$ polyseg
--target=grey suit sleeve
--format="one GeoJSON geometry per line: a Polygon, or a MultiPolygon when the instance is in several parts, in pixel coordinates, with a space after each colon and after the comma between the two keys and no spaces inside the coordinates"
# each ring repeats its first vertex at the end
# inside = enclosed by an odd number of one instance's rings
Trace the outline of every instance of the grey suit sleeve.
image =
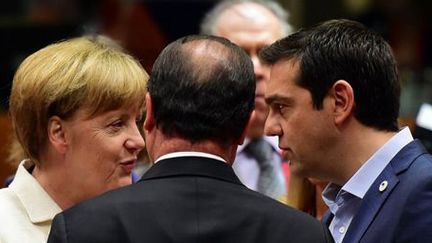
{"type": "Polygon", "coordinates": [[[58,214],[54,219],[52,225],[49,236],[48,241],[48,243],[67,243],[67,237],[65,220],[64,219],[63,214],[58,214]]]}

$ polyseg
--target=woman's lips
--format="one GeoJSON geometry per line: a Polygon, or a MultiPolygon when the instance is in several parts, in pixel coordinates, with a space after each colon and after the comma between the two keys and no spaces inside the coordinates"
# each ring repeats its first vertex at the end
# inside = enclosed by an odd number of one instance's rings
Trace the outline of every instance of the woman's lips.
{"type": "Polygon", "coordinates": [[[134,169],[136,164],[136,160],[131,160],[133,161],[128,161],[120,163],[121,166],[124,171],[128,174],[132,173],[133,169],[134,169]]]}

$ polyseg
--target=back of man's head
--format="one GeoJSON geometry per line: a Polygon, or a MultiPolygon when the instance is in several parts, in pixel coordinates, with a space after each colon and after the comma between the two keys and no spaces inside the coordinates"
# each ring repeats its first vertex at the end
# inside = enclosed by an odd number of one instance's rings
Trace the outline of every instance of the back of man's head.
{"type": "Polygon", "coordinates": [[[288,14],[276,1],[268,0],[224,0],[215,5],[206,15],[201,24],[201,33],[211,35],[220,36],[228,39],[242,48],[246,51],[252,60],[257,84],[256,82],[255,116],[251,122],[246,135],[251,139],[263,136],[265,120],[268,112],[268,108],[264,101],[264,94],[266,87],[266,83],[269,79],[270,75],[270,69],[262,64],[258,57],[258,53],[262,48],[291,33],[292,29],[287,20],[288,14]]]}
{"type": "Polygon", "coordinates": [[[246,53],[240,48],[224,38],[208,36],[186,36],[168,45],[161,53],[155,62],[149,82],[148,89],[152,100],[153,112],[157,127],[161,130],[164,135],[170,137],[179,137],[194,142],[206,140],[213,140],[225,145],[229,145],[238,140],[241,136],[248,121],[254,106],[255,86],[255,80],[252,62],[246,53]]]}

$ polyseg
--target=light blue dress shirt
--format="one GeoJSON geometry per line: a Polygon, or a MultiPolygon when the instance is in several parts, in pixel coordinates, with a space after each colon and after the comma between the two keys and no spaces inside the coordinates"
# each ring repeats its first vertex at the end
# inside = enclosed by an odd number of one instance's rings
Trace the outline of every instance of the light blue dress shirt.
{"type": "Polygon", "coordinates": [[[348,181],[346,184],[341,187],[335,184],[331,183],[327,186],[323,192],[323,198],[329,209],[334,215],[334,217],[331,222],[329,229],[336,243],[342,242],[351,222],[359,208],[361,204],[362,199],[373,183],[396,154],[405,146],[413,140],[410,130],[406,127],[400,131],[394,136],[369,158],[360,168],[348,181]]]}
{"type": "MultiPolygon", "coordinates": [[[[246,139],[244,143],[238,147],[235,161],[232,166],[236,174],[239,178],[241,182],[249,188],[256,191],[260,172],[260,168],[258,162],[253,158],[248,156],[244,150],[250,141],[249,139],[246,139]]],[[[283,173],[282,168],[282,160],[281,156],[279,152],[278,143],[278,136],[264,136],[264,139],[274,148],[273,161],[274,165],[281,168],[280,172],[278,176],[285,182],[283,173]]]]}

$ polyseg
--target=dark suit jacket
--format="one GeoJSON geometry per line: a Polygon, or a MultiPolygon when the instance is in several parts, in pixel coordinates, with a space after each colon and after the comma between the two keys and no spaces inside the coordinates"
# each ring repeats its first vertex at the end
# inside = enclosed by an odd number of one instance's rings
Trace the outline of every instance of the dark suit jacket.
{"type": "Polygon", "coordinates": [[[288,207],[274,200],[250,190],[240,183],[230,166],[220,161],[206,158],[194,157],[182,157],[160,161],[150,168],[139,182],[130,186],[109,192],[95,199],[85,202],[63,212],[55,217],[48,242],[53,243],[80,243],[143,242],[156,243],[175,242],[189,243],[193,242],[214,243],[256,243],[306,242],[315,243],[332,241],[330,234],[322,223],[303,213],[288,207]]]}
{"type": "MultiPolygon", "coordinates": [[[[432,242],[432,156],[428,154],[420,142],[416,140],[410,143],[399,152],[379,176],[365,195],[359,210],[353,219],[344,238],[343,242],[351,243],[356,242],[378,242],[382,243],[389,242],[398,242],[421,243],[432,242]],[[380,191],[380,185],[383,181],[387,181],[387,186],[384,191],[380,191]]],[[[329,225],[333,217],[328,211],[323,218],[323,222],[329,225]]]]}

